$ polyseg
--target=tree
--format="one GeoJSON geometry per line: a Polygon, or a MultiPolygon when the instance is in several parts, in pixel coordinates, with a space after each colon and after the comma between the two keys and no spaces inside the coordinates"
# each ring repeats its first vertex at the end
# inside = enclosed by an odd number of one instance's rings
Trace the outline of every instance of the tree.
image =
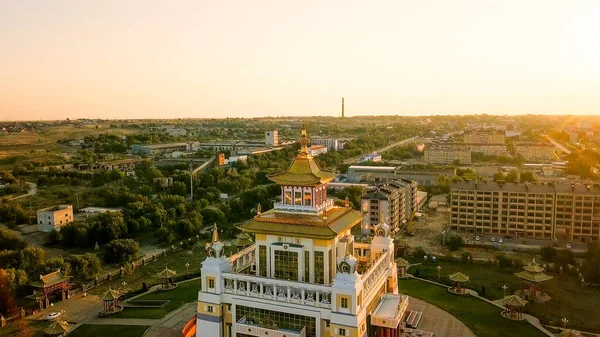
{"type": "Polygon", "coordinates": [[[60,256],[55,256],[46,260],[43,273],[46,274],[60,270],[63,275],[70,275],[71,273],[71,264],[62,257],[60,256]]]}
{"type": "Polygon", "coordinates": [[[175,240],[175,236],[173,234],[169,229],[165,227],[161,227],[154,232],[154,235],[157,241],[161,243],[169,243],[169,244],[175,240]]]}
{"type": "Polygon", "coordinates": [[[497,182],[498,181],[506,181],[506,175],[502,172],[496,172],[493,177],[493,181],[497,182]]]}
{"type": "Polygon", "coordinates": [[[95,254],[91,253],[87,253],[82,255],[73,255],[71,258],[72,275],[75,280],[86,281],[91,279],[98,274],[101,270],[101,261],[95,254]]]}
{"type": "Polygon", "coordinates": [[[553,247],[549,245],[545,247],[541,247],[541,254],[543,259],[548,262],[553,262],[557,254],[557,250],[553,247]]]}
{"type": "Polygon", "coordinates": [[[516,170],[511,170],[506,176],[505,178],[506,182],[518,182],[519,180],[519,172],[516,170]]]}
{"type": "Polygon", "coordinates": [[[535,177],[533,172],[527,171],[526,172],[522,172],[520,175],[520,181],[521,183],[530,182],[536,182],[537,180],[535,177]]]}
{"type": "Polygon", "coordinates": [[[120,263],[131,262],[139,253],[140,248],[138,243],[131,239],[117,239],[108,243],[108,244],[105,248],[104,260],[110,263],[120,263]]]}
{"type": "Polygon", "coordinates": [[[42,248],[38,247],[27,247],[19,252],[19,268],[27,271],[31,275],[35,275],[41,272],[45,262],[45,252],[42,248]]]}
{"type": "Polygon", "coordinates": [[[463,238],[457,235],[450,235],[446,240],[446,244],[451,251],[455,251],[463,247],[464,246],[464,242],[463,238]]]}
{"type": "Polygon", "coordinates": [[[592,283],[596,284],[600,283],[600,244],[596,243],[590,244],[590,246],[586,255],[584,264],[585,268],[585,279],[588,283],[592,283]]]}
{"type": "Polygon", "coordinates": [[[5,228],[0,228],[0,245],[1,249],[10,250],[19,250],[25,248],[27,244],[18,237],[16,233],[9,229],[5,228]]]}

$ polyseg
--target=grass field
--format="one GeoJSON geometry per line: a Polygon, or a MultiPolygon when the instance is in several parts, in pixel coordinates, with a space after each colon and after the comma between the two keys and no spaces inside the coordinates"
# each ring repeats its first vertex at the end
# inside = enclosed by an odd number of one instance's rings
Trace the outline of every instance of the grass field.
{"type": "Polygon", "coordinates": [[[162,291],[158,292],[156,291],[140,297],[135,298],[141,300],[171,300],[168,304],[161,308],[126,308],[120,313],[110,316],[110,318],[134,318],[157,319],[161,318],[170,312],[178,308],[183,304],[196,301],[198,297],[198,292],[200,289],[200,279],[179,283],[176,289],[164,292],[162,291]]]}
{"type": "Polygon", "coordinates": [[[103,294],[107,290],[109,286],[115,289],[121,289],[123,281],[127,283],[127,288],[136,290],[141,288],[144,281],[148,286],[159,283],[156,274],[163,270],[168,266],[168,268],[177,272],[177,275],[185,275],[187,272],[192,273],[198,272],[201,266],[200,263],[205,259],[205,254],[203,250],[199,252],[193,252],[191,249],[179,251],[157,259],[157,261],[148,263],[144,266],[137,268],[131,275],[127,275],[123,277],[116,277],[110,281],[106,282],[91,290],[90,293],[97,294],[103,294]],[[184,265],[189,262],[189,268],[184,265]]]}
{"type": "MultiPolygon", "coordinates": [[[[544,289],[552,296],[552,300],[546,303],[531,303],[525,307],[525,311],[539,318],[543,323],[561,326],[560,320],[566,316],[570,322],[570,326],[588,331],[600,331],[600,320],[596,319],[600,314],[600,291],[592,288],[586,288],[579,285],[574,275],[559,275],[550,273],[554,278],[544,284],[544,289]]],[[[444,261],[439,261],[435,263],[430,262],[409,268],[409,272],[413,274],[418,268],[420,277],[436,281],[438,273],[436,266],[441,265],[441,283],[451,284],[447,275],[460,271],[470,276],[470,281],[466,286],[480,293],[483,285],[485,288],[485,297],[494,300],[502,298],[503,294],[502,285],[508,285],[507,295],[508,294],[520,289],[520,281],[513,273],[522,269],[506,269],[489,265],[473,264],[463,264],[444,261]]]]}
{"type": "Polygon", "coordinates": [[[76,329],[71,333],[68,334],[68,336],[73,337],[85,337],[98,336],[133,337],[138,337],[142,336],[144,332],[148,329],[148,326],[140,326],[118,325],[100,325],[84,324],[76,329]]]}
{"type": "Polygon", "coordinates": [[[0,337],[14,337],[18,336],[27,337],[43,337],[44,335],[43,330],[49,326],[50,322],[46,321],[40,321],[20,320],[15,322],[11,322],[5,327],[0,329],[0,337]]]}
{"type": "Polygon", "coordinates": [[[451,294],[445,288],[421,281],[408,279],[409,280],[400,280],[398,286],[400,292],[423,300],[435,305],[452,314],[461,321],[478,337],[511,337],[515,336],[524,337],[543,337],[545,335],[527,322],[517,322],[506,320],[500,315],[501,309],[493,305],[472,297],[464,297],[451,294]]]}

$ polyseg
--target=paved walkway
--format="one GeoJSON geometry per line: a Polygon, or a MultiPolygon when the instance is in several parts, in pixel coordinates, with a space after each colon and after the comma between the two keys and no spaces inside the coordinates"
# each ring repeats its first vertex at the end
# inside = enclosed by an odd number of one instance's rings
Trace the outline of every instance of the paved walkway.
{"type": "Polygon", "coordinates": [[[417,329],[433,333],[437,336],[442,337],[477,337],[466,325],[449,313],[436,306],[421,300],[414,297],[410,297],[408,310],[423,312],[423,315],[417,329]]]}
{"type": "Polygon", "coordinates": [[[151,326],[155,324],[160,320],[156,319],[145,319],[123,318],[95,318],[84,323],[84,324],[101,325],[118,325],[151,326]]]}
{"type": "Polygon", "coordinates": [[[183,328],[190,319],[195,316],[197,309],[197,302],[193,302],[184,305],[168,314],[153,325],[144,333],[143,337],[179,337],[183,328]]]}

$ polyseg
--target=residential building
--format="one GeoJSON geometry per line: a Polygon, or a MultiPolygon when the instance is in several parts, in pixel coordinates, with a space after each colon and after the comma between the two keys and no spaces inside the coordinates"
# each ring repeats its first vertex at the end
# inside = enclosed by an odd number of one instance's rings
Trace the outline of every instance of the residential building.
{"type": "Polygon", "coordinates": [[[454,169],[429,169],[425,170],[411,169],[404,169],[399,167],[389,166],[373,166],[351,165],[348,169],[348,176],[354,180],[373,183],[386,182],[399,179],[405,179],[410,181],[414,181],[420,185],[437,185],[441,174],[447,178],[452,178],[455,173],[454,169]]]}
{"type": "Polygon", "coordinates": [[[471,150],[468,146],[452,144],[438,144],[430,146],[426,146],[424,150],[424,159],[428,164],[447,165],[458,163],[462,165],[471,164],[471,150]]]}
{"type": "Polygon", "coordinates": [[[552,239],[556,238],[587,242],[600,240],[600,186],[563,182],[534,184],[483,182],[457,182],[452,184],[451,193],[451,228],[454,230],[473,233],[487,233],[501,235],[510,235],[516,237],[544,239],[552,239]]]}
{"type": "Polygon", "coordinates": [[[515,143],[515,153],[521,156],[526,160],[531,161],[541,161],[545,162],[554,159],[554,148],[551,144],[543,143],[515,143]]]}
{"type": "Polygon", "coordinates": [[[491,129],[485,130],[473,130],[465,131],[463,135],[463,143],[482,144],[505,144],[505,131],[501,130],[491,129]]]}
{"type": "Polygon", "coordinates": [[[72,205],[60,205],[58,206],[50,207],[38,210],[37,211],[37,220],[38,230],[42,232],[50,232],[54,229],[58,231],[64,226],[69,223],[73,221],[73,209],[72,205]]]}
{"type": "Polygon", "coordinates": [[[173,136],[187,136],[187,130],[183,128],[168,128],[166,129],[165,129],[167,133],[173,136]]]}
{"type": "Polygon", "coordinates": [[[482,153],[486,155],[505,155],[508,153],[506,145],[502,144],[477,144],[467,143],[463,146],[469,147],[473,153],[482,153]]]}
{"type": "Polygon", "coordinates": [[[268,177],[281,187],[281,202],[276,203],[273,209],[263,212],[258,207],[256,216],[238,227],[245,232],[254,235],[254,244],[227,258],[215,224],[207,256],[201,267],[201,287],[198,297],[197,315],[189,324],[196,324],[196,337],[252,336],[309,337],[350,336],[398,336],[409,301],[408,296],[398,294],[397,267],[393,256],[394,248],[390,225],[384,223],[378,224],[375,230],[376,236],[368,243],[356,243],[350,229],[362,222],[364,215],[348,206],[334,206],[333,199],[327,198],[327,184],[334,179],[335,174],[321,169],[308,152],[308,137],[303,126],[300,152],[286,171],[268,177]]]}
{"type": "Polygon", "coordinates": [[[279,135],[277,130],[272,130],[274,131],[265,131],[265,145],[268,147],[275,147],[279,145],[280,143],[279,135]]]}
{"type": "Polygon", "coordinates": [[[328,149],[326,146],[322,145],[314,145],[310,147],[309,148],[308,150],[310,155],[314,157],[318,156],[318,155],[323,153],[327,153],[328,149]]]}
{"type": "Polygon", "coordinates": [[[317,145],[323,145],[327,147],[328,151],[337,151],[340,149],[339,146],[339,140],[334,138],[313,137],[311,140],[311,143],[317,145]]]}
{"type": "Polygon", "coordinates": [[[381,222],[385,222],[389,224],[394,232],[399,229],[411,218],[412,212],[418,210],[418,200],[417,196],[418,184],[414,181],[403,179],[398,179],[372,186],[367,188],[367,192],[361,199],[361,208],[366,214],[363,224],[363,234],[369,234],[374,227],[381,222]],[[385,219],[380,218],[380,214],[384,215],[385,219]]]}

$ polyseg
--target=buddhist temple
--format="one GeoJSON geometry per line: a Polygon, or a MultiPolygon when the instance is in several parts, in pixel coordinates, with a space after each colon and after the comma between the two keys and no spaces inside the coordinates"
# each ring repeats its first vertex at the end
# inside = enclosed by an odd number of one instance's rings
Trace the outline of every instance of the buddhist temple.
{"type": "Polygon", "coordinates": [[[273,209],[262,211],[259,206],[255,216],[238,226],[242,231],[254,237],[253,244],[234,255],[226,258],[216,228],[213,229],[213,241],[207,246],[208,256],[202,264],[201,272],[202,276],[196,320],[197,329],[186,325],[186,334],[196,330],[196,336],[236,337],[259,336],[312,337],[331,336],[355,336],[362,337],[401,336],[402,322],[409,300],[408,296],[397,294],[397,268],[394,257],[394,241],[388,224],[381,223],[375,227],[376,236],[369,242],[355,242],[351,231],[355,225],[359,229],[365,217],[365,213],[354,209],[346,201],[338,207],[327,194],[327,184],[334,179],[335,173],[321,169],[307,150],[309,141],[305,124],[299,140],[300,151],[285,171],[267,177],[281,187],[281,201],[276,202],[273,209]]]}
{"type": "Polygon", "coordinates": [[[40,309],[47,308],[50,304],[49,296],[53,293],[60,291],[61,293],[61,300],[67,299],[69,295],[69,284],[70,276],[64,276],[59,269],[57,271],[44,275],[40,275],[39,281],[33,282],[30,284],[34,289],[34,293],[26,298],[37,300],[40,309]]]}

